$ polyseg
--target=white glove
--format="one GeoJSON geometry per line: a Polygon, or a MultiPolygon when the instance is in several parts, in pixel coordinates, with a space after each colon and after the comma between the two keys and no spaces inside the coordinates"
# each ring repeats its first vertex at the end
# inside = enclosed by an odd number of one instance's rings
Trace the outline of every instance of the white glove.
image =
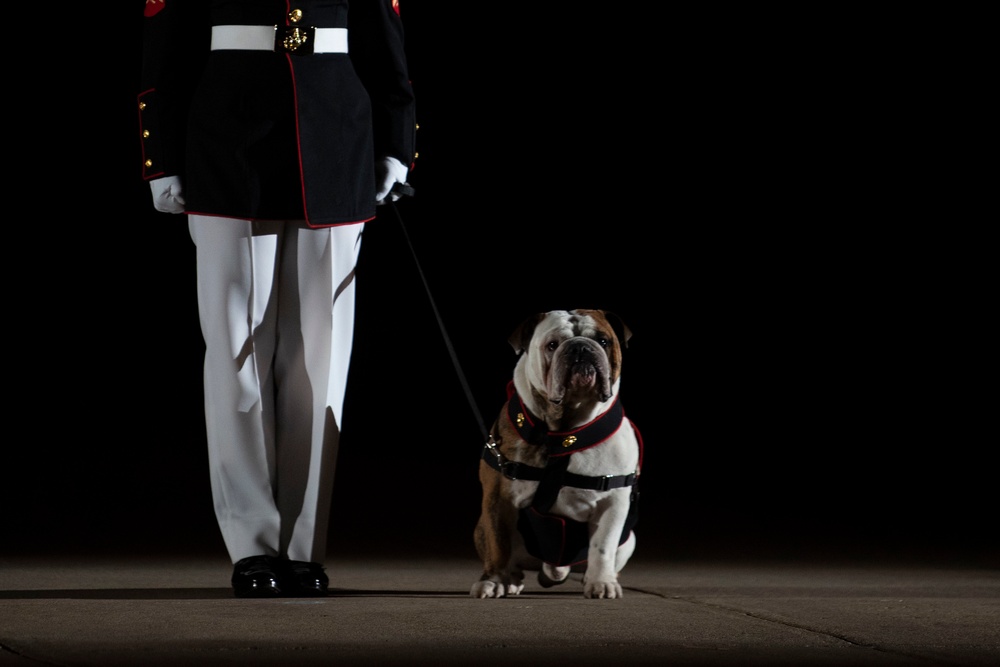
{"type": "Polygon", "coordinates": [[[376,197],[376,204],[382,204],[387,196],[394,202],[400,199],[400,195],[396,193],[391,193],[392,187],[397,183],[404,184],[406,180],[408,169],[394,157],[386,157],[376,165],[376,184],[377,188],[376,197]]]}
{"type": "Polygon", "coordinates": [[[167,176],[149,181],[152,194],[154,208],[158,211],[168,213],[183,213],[185,202],[181,180],[179,176],[167,176]]]}

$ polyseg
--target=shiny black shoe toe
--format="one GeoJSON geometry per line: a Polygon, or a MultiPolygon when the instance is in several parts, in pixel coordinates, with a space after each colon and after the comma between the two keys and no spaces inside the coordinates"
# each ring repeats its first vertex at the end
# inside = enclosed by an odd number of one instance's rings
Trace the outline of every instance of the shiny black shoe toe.
{"type": "Polygon", "coordinates": [[[283,594],[278,573],[278,560],[270,556],[261,555],[244,558],[235,563],[231,582],[236,597],[253,597],[258,598],[277,597],[283,594]]]}
{"type": "Polygon", "coordinates": [[[306,597],[316,597],[328,595],[328,589],[329,579],[320,563],[290,560],[286,564],[286,574],[284,578],[284,594],[288,595],[306,597]]]}

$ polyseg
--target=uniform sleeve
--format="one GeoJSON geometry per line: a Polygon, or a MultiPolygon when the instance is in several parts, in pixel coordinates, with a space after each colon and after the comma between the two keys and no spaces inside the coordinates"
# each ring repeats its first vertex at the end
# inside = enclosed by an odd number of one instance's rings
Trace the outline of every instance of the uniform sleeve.
{"type": "Polygon", "coordinates": [[[372,107],[376,158],[393,157],[412,169],[416,153],[416,120],[415,101],[404,48],[404,31],[400,13],[401,0],[353,0],[350,5],[348,30],[349,38],[349,52],[355,67],[372,101],[372,107]]]}
{"type": "Polygon", "coordinates": [[[200,0],[146,0],[142,28],[143,38],[142,63],[137,100],[141,144],[142,176],[144,180],[175,175],[183,177],[185,129],[190,100],[210,45],[210,27],[194,13],[200,0]]]}

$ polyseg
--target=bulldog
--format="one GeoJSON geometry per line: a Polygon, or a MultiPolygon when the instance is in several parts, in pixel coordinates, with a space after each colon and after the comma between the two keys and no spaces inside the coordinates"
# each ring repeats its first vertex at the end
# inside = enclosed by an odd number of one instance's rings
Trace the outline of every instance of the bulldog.
{"type": "Polygon", "coordinates": [[[625,415],[618,397],[622,370],[622,350],[632,334],[619,317],[608,311],[580,309],[547,311],[528,318],[508,338],[518,357],[507,391],[508,399],[491,429],[479,465],[482,499],[481,512],[474,531],[475,548],[483,564],[483,573],[470,590],[474,598],[498,598],[522,593],[525,570],[538,570],[537,581],[544,589],[565,582],[571,572],[583,572],[583,596],[602,600],[623,597],[618,575],[633,553],[637,542],[633,529],[637,515],[642,442],[639,432],[625,415]]]}

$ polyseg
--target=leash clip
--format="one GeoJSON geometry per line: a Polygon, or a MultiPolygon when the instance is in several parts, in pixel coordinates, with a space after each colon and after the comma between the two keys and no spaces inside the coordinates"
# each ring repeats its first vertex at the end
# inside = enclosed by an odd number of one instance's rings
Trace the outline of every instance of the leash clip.
{"type": "Polygon", "coordinates": [[[505,460],[503,456],[499,451],[495,440],[493,434],[489,434],[489,436],[485,446],[495,457],[499,466],[503,467],[505,460]]]}

